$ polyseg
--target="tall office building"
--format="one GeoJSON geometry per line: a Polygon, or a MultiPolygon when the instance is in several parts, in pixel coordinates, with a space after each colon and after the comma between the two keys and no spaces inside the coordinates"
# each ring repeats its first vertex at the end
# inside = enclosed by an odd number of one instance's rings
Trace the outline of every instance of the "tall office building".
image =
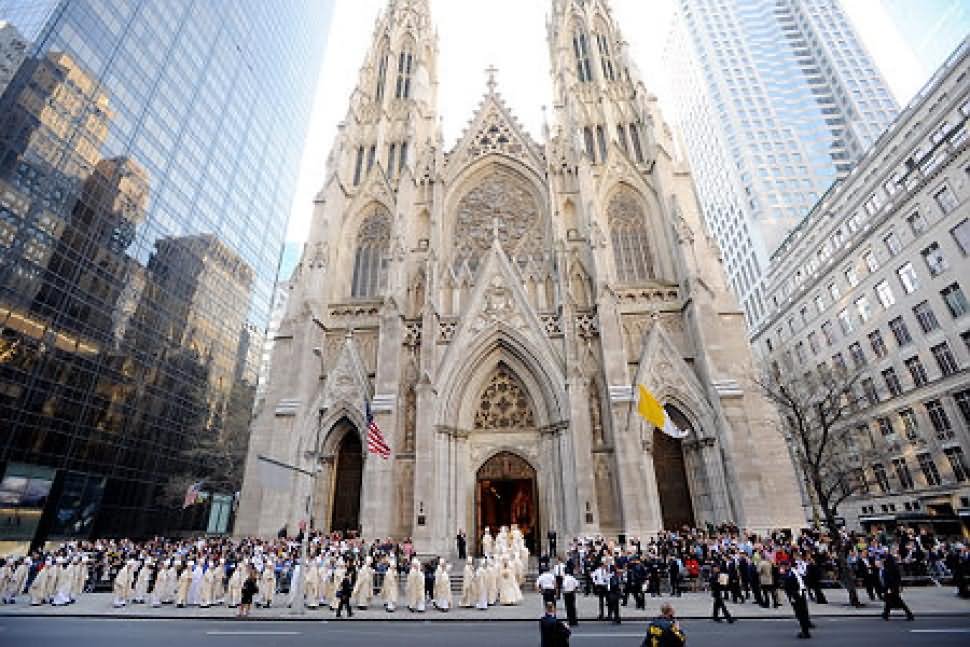
{"type": "Polygon", "coordinates": [[[898,106],[837,0],[680,0],[665,56],[674,94],[673,99],[707,224],[721,247],[731,284],[744,308],[749,326],[765,315],[763,279],[770,254],[838,176],[845,174],[897,114],[898,106]]]}
{"type": "Polygon", "coordinates": [[[4,515],[13,522],[0,529],[0,541],[23,541],[97,533],[136,535],[166,530],[188,520],[166,513],[159,497],[170,477],[204,471],[192,459],[192,448],[246,432],[255,389],[262,334],[265,330],[332,4],[311,0],[276,2],[193,2],[189,0],[0,0],[0,21],[14,62],[18,41],[27,44],[0,97],[0,467],[4,515]]]}

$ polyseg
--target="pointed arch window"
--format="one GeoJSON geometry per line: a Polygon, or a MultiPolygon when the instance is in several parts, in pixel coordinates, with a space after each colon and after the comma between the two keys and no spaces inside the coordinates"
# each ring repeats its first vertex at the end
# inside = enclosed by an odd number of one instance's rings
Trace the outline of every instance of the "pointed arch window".
{"type": "Polygon", "coordinates": [[[604,162],[607,158],[607,152],[608,152],[606,136],[603,126],[597,124],[596,129],[596,136],[598,145],[600,162],[604,162]]]}
{"type": "Polygon", "coordinates": [[[653,278],[653,261],[644,212],[636,195],[631,189],[624,188],[612,198],[607,209],[617,280],[621,283],[636,283],[653,278]]]}
{"type": "Polygon", "coordinates": [[[615,70],[613,62],[608,39],[604,34],[598,33],[596,36],[604,79],[605,78],[611,81],[615,80],[615,70]]]}
{"type": "Polygon", "coordinates": [[[368,298],[376,296],[386,287],[387,277],[387,258],[389,249],[391,224],[390,214],[382,207],[378,207],[373,213],[364,219],[359,228],[356,242],[357,246],[352,283],[352,297],[368,298]]]}
{"type": "Polygon", "coordinates": [[[637,163],[644,163],[644,158],[640,138],[638,125],[632,122],[629,126],[629,132],[634,152],[635,159],[637,163]]]}
{"type": "Polygon", "coordinates": [[[584,127],[583,131],[583,135],[586,155],[594,164],[596,160],[595,151],[595,144],[592,129],[588,127],[584,127]]]}
{"type": "Polygon", "coordinates": [[[578,28],[574,33],[573,40],[574,51],[577,67],[577,74],[580,82],[590,82],[592,79],[591,66],[588,48],[587,36],[583,30],[578,28]]]}
{"type": "Polygon", "coordinates": [[[628,144],[626,136],[626,132],[625,127],[621,124],[617,124],[617,137],[620,148],[626,153],[628,153],[628,144]]]}
{"type": "Polygon", "coordinates": [[[377,83],[375,91],[375,100],[379,105],[382,101],[384,96],[389,55],[388,55],[387,51],[382,51],[378,65],[377,83]]]}
{"type": "Polygon", "coordinates": [[[395,157],[397,149],[397,144],[393,142],[389,144],[388,152],[387,169],[387,174],[389,177],[393,177],[395,173],[395,157]]]}
{"type": "Polygon", "coordinates": [[[407,140],[400,142],[399,155],[398,174],[402,173],[405,167],[407,162],[408,146],[407,140]]]}
{"type": "Polygon", "coordinates": [[[406,99],[411,97],[411,86],[413,70],[413,54],[409,49],[405,48],[400,52],[398,62],[398,72],[395,91],[395,97],[399,99],[406,99]]]}
{"type": "Polygon", "coordinates": [[[353,180],[353,185],[356,186],[360,183],[362,171],[362,167],[364,154],[364,150],[363,146],[359,146],[357,150],[356,157],[353,180]]]}

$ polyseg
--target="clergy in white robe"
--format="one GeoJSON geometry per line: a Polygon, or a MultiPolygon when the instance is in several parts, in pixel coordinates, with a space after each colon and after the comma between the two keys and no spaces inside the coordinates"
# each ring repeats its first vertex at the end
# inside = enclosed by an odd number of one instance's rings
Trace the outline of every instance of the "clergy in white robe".
{"type": "Polygon", "coordinates": [[[273,560],[267,560],[263,568],[260,578],[259,587],[259,591],[261,598],[261,602],[264,607],[269,608],[272,604],[276,586],[275,565],[273,560]]]}
{"type": "Polygon", "coordinates": [[[317,566],[317,560],[310,560],[307,565],[306,574],[304,585],[304,597],[307,608],[314,609],[319,608],[319,572],[317,566]]]}
{"type": "MultiPolygon", "coordinates": [[[[176,606],[183,609],[188,603],[188,597],[192,579],[192,574],[194,566],[194,562],[190,561],[180,572],[178,578],[175,599],[176,606]]],[[[176,561],[176,566],[180,566],[180,562],[176,561]]]]}
{"type": "Polygon", "coordinates": [[[452,605],[452,597],[450,577],[450,565],[446,564],[445,559],[440,559],[434,577],[434,603],[437,608],[442,611],[448,611],[452,605]]]}
{"type": "Polygon", "coordinates": [[[389,562],[384,577],[381,590],[381,598],[386,611],[393,612],[396,608],[398,601],[399,578],[398,577],[396,561],[392,558],[389,562]]]}
{"type": "Polygon", "coordinates": [[[54,593],[51,600],[51,605],[60,606],[70,604],[73,600],[71,596],[74,569],[73,564],[68,564],[64,558],[58,558],[58,563],[56,567],[54,593]]]}
{"type": "Polygon", "coordinates": [[[242,584],[245,581],[243,573],[244,564],[237,564],[229,579],[229,583],[227,589],[226,605],[231,608],[237,608],[241,602],[242,584]]]}
{"type": "Polygon", "coordinates": [[[144,603],[148,595],[148,591],[151,575],[151,562],[146,560],[138,570],[135,579],[135,583],[132,595],[132,602],[140,604],[144,603]]]}
{"type": "Polygon", "coordinates": [[[480,560],[477,568],[475,571],[475,584],[474,588],[476,595],[476,599],[475,608],[481,610],[487,610],[489,605],[488,590],[488,572],[484,559],[480,560]]]}
{"type": "Polygon", "coordinates": [[[483,555],[486,557],[491,557],[493,550],[493,540],[492,536],[488,527],[486,527],[483,534],[482,539],[482,545],[483,555]]]}
{"type": "Polygon", "coordinates": [[[47,579],[51,576],[53,569],[53,563],[49,559],[36,574],[29,587],[28,591],[30,598],[30,604],[33,606],[38,606],[47,602],[47,579]]]}
{"type": "Polygon", "coordinates": [[[503,605],[515,605],[520,601],[521,593],[518,588],[513,570],[507,559],[503,560],[499,575],[499,602],[503,605]]]}
{"type": "Polygon", "coordinates": [[[188,595],[188,606],[198,606],[201,601],[201,596],[204,573],[202,562],[198,562],[193,564],[191,571],[191,582],[188,595]]]}
{"type": "Polygon", "coordinates": [[[132,593],[132,581],[136,562],[132,560],[128,560],[117,573],[113,585],[113,605],[116,607],[123,607],[127,605],[132,593]]]}
{"type": "Polygon", "coordinates": [[[89,576],[88,559],[86,555],[84,556],[75,556],[74,561],[74,569],[71,596],[74,601],[78,600],[84,592],[84,588],[87,582],[89,576]]]}
{"type": "Polygon", "coordinates": [[[291,575],[287,601],[287,606],[291,608],[297,608],[302,602],[302,600],[298,600],[297,596],[301,594],[301,588],[303,588],[303,566],[298,562],[294,564],[291,575]]]}
{"type": "Polygon", "coordinates": [[[412,612],[423,612],[425,609],[424,584],[424,575],[419,561],[414,559],[407,577],[406,586],[407,601],[408,607],[412,612]]]}
{"type": "Polygon", "coordinates": [[[477,596],[475,586],[475,569],[472,557],[468,557],[463,570],[462,583],[462,591],[459,603],[460,607],[468,608],[475,605],[477,596]]]}
{"type": "Polygon", "coordinates": [[[156,570],[155,580],[149,598],[150,607],[157,608],[161,606],[163,597],[168,585],[168,568],[167,563],[163,561],[159,561],[156,570]]]}
{"type": "Polygon", "coordinates": [[[46,602],[52,601],[56,589],[58,572],[61,568],[55,563],[54,565],[45,581],[45,585],[44,598],[46,602]]]}
{"type": "Polygon", "coordinates": [[[486,568],[487,574],[487,587],[489,604],[494,605],[498,604],[499,598],[499,563],[494,559],[488,559],[486,568]]]}
{"type": "Polygon", "coordinates": [[[336,584],[334,580],[334,565],[333,558],[329,557],[325,559],[323,567],[323,576],[320,594],[321,605],[330,605],[336,596],[336,584]]]}
{"type": "Polygon", "coordinates": [[[344,562],[342,558],[338,558],[332,574],[332,586],[330,600],[330,609],[334,611],[339,607],[340,600],[338,596],[338,590],[342,582],[347,570],[344,562]]]}
{"type": "Polygon", "coordinates": [[[358,571],[356,581],[352,593],[352,604],[358,608],[365,609],[369,607],[372,596],[373,598],[374,571],[372,564],[372,558],[368,556],[363,564],[358,571]]]}
{"type": "Polygon", "coordinates": [[[16,603],[17,597],[23,593],[29,572],[29,559],[22,559],[12,566],[10,575],[5,584],[2,592],[3,602],[12,604],[16,603]]]}
{"type": "Polygon", "coordinates": [[[206,564],[202,579],[201,585],[199,591],[199,606],[202,608],[208,608],[214,603],[213,594],[216,576],[216,567],[211,561],[206,564]]]}

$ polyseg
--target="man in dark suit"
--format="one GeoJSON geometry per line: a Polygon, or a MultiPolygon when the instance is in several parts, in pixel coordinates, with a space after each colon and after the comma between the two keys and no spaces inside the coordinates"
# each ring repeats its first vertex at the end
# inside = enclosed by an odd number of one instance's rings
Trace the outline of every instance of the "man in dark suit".
{"type": "Polygon", "coordinates": [[[796,637],[806,639],[810,638],[810,629],[812,625],[809,615],[807,597],[807,588],[801,575],[793,568],[789,569],[787,565],[782,565],[781,570],[783,574],[785,591],[792,606],[802,631],[796,637]]]}
{"type": "Polygon", "coordinates": [[[545,609],[546,609],[545,615],[540,619],[540,647],[568,647],[569,643],[570,631],[563,622],[556,617],[555,603],[546,603],[545,609]]]}
{"type": "Polygon", "coordinates": [[[713,607],[712,618],[716,623],[721,621],[720,613],[730,623],[734,623],[735,619],[732,617],[725,604],[724,598],[727,594],[729,583],[729,579],[727,574],[722,572],[720,566],[715,564],[712,570],[712,574],[710,580],[710,588],[713,601],[713,607]]]}
{"type": "Polygon", "coordinates": [[[883,620],[889,620],[890,613],[893,608],[901,608],[906,614],[906,620],[911,621],[915,619],[913,614],[901,597],[902,579],[898,566],[892,555],[887,555],[884,560],[877,560],[876,564],[879,570],[879,578],[883,590],[884,608],[882,614],[883,620]]]}
{"type": "Polygon", "coordinates": [[[458,560],[463,561],[467,558],[467,553],[466,549],[467,543],[466,536],[463,530],[459,529],[456,538],[456,544],[458,555],[458,560]]]}
{"type": "Polygon", "coordinates": [[[549,530],[547,533],[548,546],[549,550],[549,556],[552,557],[556,556],[557,552],[557,534],[555,530],[549,530]]]}
{"type": "Polygon", "coordinates": [[[620,602],[623,578],[622,571],[618,571],[612,567],[607,584],[607,606],[608,614],[607,619],[612,620],[613,624],[621,624],[620,613],[620,602]]]}
{"type": "Polygon", "coordinates": [[[808,555],[806,558],[806,583],[809,589],[810,595],[817,604],[827,604],[827,600],[821,588],[822,572],[820,565],[818,562],[819,556],[808,555]]]}
{"type": "Polygon", "coordinates": [[[337,618],[341,618],[341,610],[346,608],[348,618],[353,616],[352,608],[350,603],[353,587],[349,571],[347,572],[340,583],[339,588],[337,593],[339,601],[336,613],[337,618]]]}

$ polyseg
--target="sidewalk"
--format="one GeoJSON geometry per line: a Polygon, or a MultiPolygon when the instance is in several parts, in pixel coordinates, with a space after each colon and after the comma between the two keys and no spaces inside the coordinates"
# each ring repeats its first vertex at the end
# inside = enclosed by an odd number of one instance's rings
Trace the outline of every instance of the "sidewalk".
{"type": "MultiPolygon", "coordinates": [[[[168,604],[158,609],[145,605],[132,605],[119,609],[113,609],[111,593],[85,594],[78,603],[62,607],[30,606],[23,595],[19,604],[0,606],[0,617],[54,616],[141,619],[225,619],[235,616],[235,610],[219,606],[206,609],[195,608],[177,609],[168,604]]],[[[412,613],[404,607],[392,613],[386,613],[376,600],[368,610],[354,611],[354,620],[435,621],[534,620],[542,614],[541,600],[538,595],[525,592],[527,596],[521,605],[509,607],[491,607],[486,611],[454,608],[446,613],[432,609],[422,613],[412,613]]],[[[957,598],[953,587],[925,587],[904,590],[904,598],[916,616],[939,615],[970,615],[970,601],[957,598]]],[[[634,610],[632,598],[629,606],[620,608],[623,620],[640,620],[657,616],[661,602],[671,601],[679,618],[702,619],[711,617],[711,597],[705,593],[688,593],[680,598],[647,598],[647,610],[634,610]]],[[[847,594],[842,590],[826,590],[829,605],[810,604],[811,615],[818,617],[873,617],[882,612],[882,606],[878,600],[861,609],[853,609],[847,605],[847,594]]],[[[277,606],[269,609],[254,609],[251,618],[258,620],[334,620],[334,613],[327,608],[306,611],[304,615],[295,615],[291,609],[285,608],[286,596],[277,596],[277,606]]],[[[744,604],[727,604],[731,613],[739,619],[766,618],[792,618],[792,610],[787,603],[779,609],[764,609],[750,601],[744,604]]],[[[580,596],[577,604],[580,621],[596,619],[598,612],[597,598],[580,596]]],[[[564,608],[560,602],[560,613],[564,616],[564,608]]]]}

